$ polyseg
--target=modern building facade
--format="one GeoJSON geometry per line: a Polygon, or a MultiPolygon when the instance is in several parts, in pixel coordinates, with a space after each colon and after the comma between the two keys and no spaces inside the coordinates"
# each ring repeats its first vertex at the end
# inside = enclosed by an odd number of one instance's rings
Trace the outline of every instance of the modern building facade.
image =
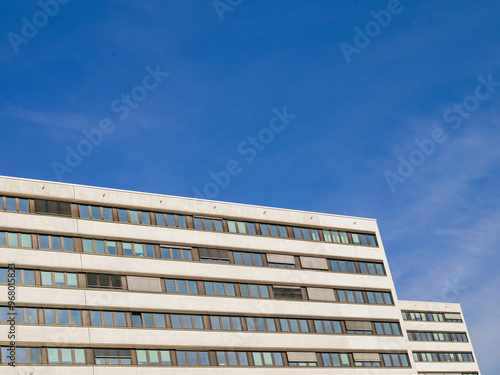
{"type": "Polygon", "coordinates": [[[478,375],[479,369],[459,304],[398,301],[376,220],[177,197],[41,181],[0,177],[0,373],[5,374],[61,374],[88,375],[123,374],[288,374],[292,373],[331,374],[429,374],[478,375]]]}

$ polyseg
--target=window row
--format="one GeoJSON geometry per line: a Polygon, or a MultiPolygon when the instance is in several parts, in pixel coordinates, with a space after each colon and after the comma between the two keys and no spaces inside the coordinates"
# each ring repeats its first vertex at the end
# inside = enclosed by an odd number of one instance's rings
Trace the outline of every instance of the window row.
{"type": "Polygon", "coordinates": [[[418,321],[441,322],[455,322],[459,323],[463,322],[462,317],[460,313],[443,313],[423,312],[419,312],[403,311],[402,314],[404,320],[409,321],[418,321]]]}
{"type": "Polygon", "coordinates": [[[472,353],[453,353],[431,352],[414,352],[413,354],[415,362],[474,362],[474,359],[472,353]]]}
{"type": "Polygon", "coordinates": [[[6,365],[15,360],[15,364],[62,365],[84,365],[88,364],[107,365],[182,366],[221,366],[284,367],[288,366],[331,367],[411,367],[406,353],[331,353],[297,352],[247,351],[222,351],[146,349],[86,348],[32,347],[1,347],[1,364],[6,365]]]}
{"type": "Polygon", "coordinates": [[[32,205],[28,199],[9,197],[2,197],[3,210],[22,212],[28,212],[75,217],[94,220],[113,221],[127,223],[162,226],[224,232],[255,235],[318,241],[376,247],[378,246],[375,234],[371,233],[361,233],[339,230],[299,227],[295,226],[253,222],[216,218],[201,217],[194,215],[188,215],[173,213],[165,213],[159,212],[81,204],[72,204],[68,202],[34,199],[32,205]]]}
{"type": "MultiPolygon", "coordinates": [[[[78,325],[83,326],[122,327],[153,328],[186,329],[212,330],[305,333],[346,334],[391,335],[401,336],[400,324],[396,322],[381,322],[328,320],[270,317],[229,316],[141,312],[105,311],[91,310],[33,308],[18,307],[14,308],[16,324],[78,325]]],[[[11,315],[8,307],[0,307],[0,323],[7,323],[11,315]]]]}
{"type": "MultiPolygon", "coordinates": [[[[280,286],[217,281],[205,281],[181,279],[162,279],[154,277],[123,276],[112,274],[80,273],[57,271],[41,271],[35,270],[15,269],[15,280],[17,285],[37,285],[54,287],[111,289],[161,293],[169,293],[199,295],[273,299],[304,300],[364,304],[393,305],[393,300],[390,292],[374,291],[346,290],[327,288],[288,286],[280,286]]],[[[0,284],[6,284],[8,280],[8,268],[0,268],[0,284]]]]}
{"type": "Polygon", "coordinates": [[[408,332],[408,336],[410,341],[435,341],[458,342],[468,342],[467,333],[457,333],[435,332],[408,332]]]}
{"type": "Polygon", "coordinates": [[[386,272],[382,263],[374,262],[334,259],[330,259],[293,255],[267,254],[263,253],[201,248],[188,248],[172,247],[167,245],[88,238],[80,238],[43,234],[31,234],[0,231],[0,246],[16,247],[63,251],[141,257],[175,260],[197,261],[255,266],[264,266],[293,269],[297,268],[329,271],[333,272],[367,274],[385,276],[386,272]]]}

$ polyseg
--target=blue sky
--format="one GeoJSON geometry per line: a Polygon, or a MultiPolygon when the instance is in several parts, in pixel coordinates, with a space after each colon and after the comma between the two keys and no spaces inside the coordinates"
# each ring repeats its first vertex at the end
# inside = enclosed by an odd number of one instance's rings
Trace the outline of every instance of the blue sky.
{"type": "Polygon", "coordinates": [[[483,374],[495,374],[500,325],[491,325],[500,306],[499,291],[500,193],[499,105],[500,101],[500,3],[493,1],[364,1],[332,2],[314,0],[302,1],[220,0],[218,13],[212,0],[90,1],[64,1],[44,12],[36,1],[0,2],[0,111],[3,157],[0,161],[2,175],[69,182],[192,197],[199,193],[218,200],[377,218],[400,298],[461,302],[483,374]],[[95,136],[91,151],[84,131],[95,136]],[[100,137],[95,131],[101,124],[107,132],[100,137]],[[85,154],[67,159],[68,152],[85,154]],[[285,119],[272,121],[278,112],[285,119]],[[218,174],[220,186],[214,185],[218,174]]]}

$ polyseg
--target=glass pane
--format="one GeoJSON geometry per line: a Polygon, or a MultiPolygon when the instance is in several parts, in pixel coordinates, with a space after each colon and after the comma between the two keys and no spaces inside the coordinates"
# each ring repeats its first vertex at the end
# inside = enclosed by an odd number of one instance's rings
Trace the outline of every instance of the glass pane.
{"type": "Polygon", "coordinates": [[[171,258],[170,249],[168,248],[161,248],[161,255],[163,259],[169,259],[171,258]]]}
{"type": "Polygon", "coordinates": [[[189,363],[191,366],[195,366],[198,365],[198,353],[191,351],[189,352],[188,353],[189,363]]]}
{"type": "Polygon", "coordinates": [[[103,320],[104,326],[114,326],[113,312],[109,311],[104,311],[102,315],[103,315],[103,320]]]}
{"type": "Polygon", "coordinates": [[[18,347],[17,349],[16,347],[16,363],[20,363],[22,364],[27,363],[27,348],[18,347]]]}
{"type": "Polygon", "coordinates": [[[69,324],[68,310],[57,310],[58,318],[58,323],[62,325],[66,325],[69,324]]]}
{"type": "MultiPolygon", "coordinates": [[[[168,226],[175,227],[176,227],[175,215],[171,214],[167,214],[167,222],[168,226]]],[[[178,218],[180,219],[180,217],[178,218]]],[[[180,222],[180,220],[178,221],[180,222]]]]}
{"type": "Polygon", "coordinates": [[[105,245],[104,240],[95,240],[95,247],[96,253],[99,253],[104,254],[105,252],[105,245]]]}
{"type": "Polygon", "coordinates": [[[204,351],[200,351],[202,352],[199,352],[200,358],[200,365],[205,366],[209,366],[210,364],[208,353],[209,352],[204,351]]]}
{"type": "Polygon", "coordinates": [[[170,352],[165,350],[161,350],[160,352],[161,356],[162,365],[169,365],[171,364],[170,353],[170,352]]]}
{"type": "Polygon", "coordinates": [[[79,205],[79,210],[80,218],[88,219],[90,218],[89,213],[89,207],[85,205],[79,205]]]}
{"type": "Polygon", "coordinates": [[[217,356],[217,361],[219,366],[224,366],[228,365],[228,363],[226,359],[226,356],[224,352],[216,352],[217,356]]]}
{"type": "Polygon", "coordinates": [[[234,233],[238,232],[237,231],[236,226],[236,222],[234,221],[230,221],[226,222],[228,223],[228,228],[229,232],[234,233]]]}
{"type": "Polygon", "coordinates": [[[142,318],[141,313],[132,313],[132,323],[134,327],[142,327],[142,318]]]}
{"type": "Polygon", "coordinates": [[[225,285],[221,282],[215,282],[216,294],[221,296],[225,295],[224,286],[225,285]]]}
{"type": "Polygon", "coordinates": [[[269,295],[268,287],[264,285],[260,285],[259,287],[262,299],[263,298],[267,298],[271,297],[269,295]]]}
{"type": "Polygon", "coordinates": [[[263,236],[269,236],[269,232],[267,224],[260,224],[261,232],[263,236]]]}
{"type": "Polygon", "coordinates": [[[56,324],[55,311],[54,309],[45,309],[45,323],[48,324],[56,324]]]}
{"type": "Polygon", "coordinates": [[[49,348],[47,349],[48,353],[48,360],[49,364],[59,364],[59,356],[58,349],[56,348],[49,348]]]}
{"type": "Polygon", "coordinates": [[[77,276],[75,273],[67,273],[68,286],[71,287],[78,287],[77,276]]]}
{"type": "Polygon", "coordinates": [[[187,329],[191,329],[193,328],[192,325],[191,316],[189,315],[182,315],[183,328],[187,329]]]}
{"type": "Polygon", "coordinates": [[[30,359],[30,363],[33,364],[39,364],[41,363],[40,350],[39,348],[30,348],[29,351],[30,359]]]}
{"type": "Polygon", "coordinates": [[[165,226],[165,221],[164,214],[160,213],[156,213],[155,215],[156,217],[156,221],[157,225],[161,226],[165,226]]]}
{"type": "Polygon", "coordinates": [[[221,328],[220,324],[219,317],[215,316],[210,316],[210,320],[212,329],[216,330],[220,330],[221,328]]]}
{"type": "Polygon", "coordinates": [[[251,318],[247,317],[246,320],[247,325],[247,329],[250,331],[255,331],[256,329],[255,318],[251,318]]]}
{"type": "Polygon", "coordinates": [[[29,206],[28,201],[29,200],[20,198],[18,199],[19,207],[19,212],[29,212],[29,206]]]}
{"type": "Polygon", "coordinates": [[[133,254],[132,248],[132,244],[131,243],[123,242],[123,247],[124,255],[127,256],[132,256],[133,254]]]}
{"type": "Polygon", "coordinates": [[[91,325],[100,326],[101,324],[101,315],[99,311],[91,311],[91,325]]]}
{"type": "Polygon", "coordinates": [[[272,366],[273,364],[272,356],[270,352],[264,352],[263,354],[263,358],[265,366],[272,366]]]}
{"type": "Polygon", "coordinates": [[[93,248],[92,239],[83,239],[83,244],[84,252],[93,252],[93,248]]]}
{"type": "Polygon", "coordinates": [[[129,210],[130,218],[130,222],[133,223],[139,223],[139,215],[138,211],[133,210],[129,210]]]}
{"type": "Polygon", "coordinates": [[[175,280],[170,279],[166,279],[165,281],[166,283],[167,293],[174,293],[176,292],[175,281],[175,280]]]}
{"type": "Polygon", "coordinates": [[[51,286],[52,284],[52,276],[50,271],[43,271],[41,272],[42,276],[42,285],[47,286],[51,286]]]}
{"type": "Polygon", "coordinates": [[[174,328],[182,328],[180,315],[175,314],[171,314],[172,326],[174,328]]]}
{"type": "Polygon", "coordinates": [[[63,237],[64,249],[66,251],[74,251],[73,239],[69,237],[63,237]]]}
{"type": "Polygon", "coordinates": [[[156,257],[155,256],[154,247],[155,246],[151,244],[147,244],[145,245],[146,249],[146,256],[152,258],[156,257]]]}
{"type": "Polygon", "coordinates": [[[62,363],[65,364],[71,364],[72,362],[72,350],[69,348],[63,348],[61,349],[61,353],[62,363]]]}
{"type": "Polygon", "coordinates": [[[184,351],[178,351],[176,352],[177,356],[177,361],[179,366],[184,366],[188,364],[187,361],[186,352],[184,351]]]}
{"type": "Polygon", "coordinates": [[[160,361],[159,359],[159,355],[157,350],[149,350],[149,354],[150,364],[153,365],[159,365],[160,361]]]}
{"type": "Polygon", "coordinates": [[[127,210],[123,209],[118,209],[119,217],[119,221],[122,222],[128,222],[128,219],[127,210]]]}
{"type": "Polygon", "coordinates": [[[185,216],[181,215],[177,215],[178,226],[182,228],[187,228],[187,225],[185,216]]]}
{"type": "Polygon", "coordinates": [[[247,223],[248,231],[249,234],[253,234],[254,236],[256,234],[256,230],[255,225],[254,223],[247,223]]]}
{"type": "Polygon", "coordinates": [[[34,275],[34,271],[32,270],[24,270],[24,284],[27,285],[35,285],[34,275]]]}
{"type": "Polygon", "coordinates": [[[39,235],[39,248],[42,249],[49,249],[49,236],[43,235],[39,235]]]}
{"type": "Polygon", "coordinates": [[[31,323],[35,324],[38,323],[37,310],[36,308],[26,308],[26,323],[31,323]]]}
{"type": "Polygon", "coordinates": [[[256,366],[261,366],[263,365],[262,360],[261,353],[257,352],[252,352],[254,364],[256,366]]]}
{"type": "Polygon", "coordinates": [[[121,312],[115,312],[116,325],[120,327],[124,327],[126,326],[125,313],[121,312]]]}
{"type": "Polygon", "coordinates": [[[203,219],[205,228],[205,230],[213,230],[212,224],[212,220],[210,219],[203,219]]]}
{"type": "Polygon", "coordinates": [[[200,218],[194,218],[194,223],[195,229],[203,229],[202,219],[200,218]]]}
{"type": "Polygon", "coordinates": [[[183,255],[183,259],[186,260],[192,260],[192,257],[191,250],[185,249],[182,250],[183,255]]]}
{"type": "Polygon", "coordinates": [[[107,221],[111,221],[113,220],[112,215],[112,209],[107,207],[103,207],[103,219],[107,221]]]}
{"type": "Polygon", "coordinates": [[[244,222],[237,222],[238,228],[238,232],[241,233],[246,233],[246,229],[245,224],[244,222]]]}
{"type": "Polygon", "coordinates": [[[144,224],[150,224],[150,217],[149,212],[147,212],[141,211],[141,222],[144,224]]]}
{"type": "Polygon", "coordinates": [[[135,256],[139,256],[143,257],[144,255],[144,253],[143,244],[134,243],[134,248],[135,256]]]}
{"type": "Polygon", "coordinates": [[[302,234],[300,228],[298,228],[294,227],[293,229],[294,237],[297,239],[302,239],[302,234]]]}
{"type": "Polygon", "coordinates": [[[154,327],[154,323],[153,314],[151,313],[144,313],[143,316],[144,322],[144,326],[148,328],[150,328],[154,327]]]}
{"type": "Polygon", "coordinates": [[[194,327],[197,329],[204,329],[203,320],[201,316],[199,315],[194,315],[193,317],[194,323],[194,327]]]}
{"type": "Polygon", "coordinates": [[[176,260],[181,260],[182,258],[181,254],[181,250],[179,249],[177,249],[173,248],[172,250],[171,248],[172,258],[176,260]]]}
{"type": "Polygon", "coordinates": [[[230,283],[226,283],[226,288],[228,297],[229,296],[235,296],[235,291],[234,284],[230,283]]]}
{"type": "Polygon", "coordinates": [[[18,238],[18,234],[16,233],[8,233],[8,243],[10,247],[18,247],[19,245],[18,238]]]}
{"type": "Polygon", "coordinates": [[[96,206],[91,206],[91,211],[92,219],[99,220],[101,219],[100,207],[96,206]]]}
{"type": "MultiPolygon", "coordinates": [[[[0,232],[0,246],[5,246],[6,244],[5,232],[0,232]]],[[[1,201],[0,203],[1,205],[1,201]]]]}
{"type": "Polygon", "coordinates": [[[205,280],[204,285],[205,283],[205,289],[206,295],[213,295],[215,294],[214,287],[212,282],[206,282],[205,280]]]}
{"type": "Polygon", "coordinates": [[[348,237],[346,232],[340,232],[340,236],[341,236],[342,243],[348,244],[349,242],[348,237]]]}
{"type": "Polygon", "coordinates": [[[71,324],[76,325],[80,325],[82,324],[81,319],[81,312],[78,310],[70,310],[71,322],[71,324]]]}

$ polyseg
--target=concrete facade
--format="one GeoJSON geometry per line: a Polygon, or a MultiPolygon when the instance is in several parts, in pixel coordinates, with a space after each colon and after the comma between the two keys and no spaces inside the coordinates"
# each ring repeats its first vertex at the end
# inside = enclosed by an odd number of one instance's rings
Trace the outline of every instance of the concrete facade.
{"type": "MultiPolygon", "coordinates": [[[[15,345],[20,348],[41,348],[41,363],[16,364],[15,369],[4,363],[0,364],[2,374],[15,374],[32,371],[36,374],[198,374],[254,374],[258,373],[287,374],[291,371],[324,374],[334,371],[339,374],[480,374],[465,322],[403,320],[402,312],[462,314],[458,304],[399,301],[396,292],[376,221],[368,219],[116,190],[41,181],[1,177],[0,182],[0,232],[30,234],[32,246],[0,246],[0,269],[14,263],[16,269],[35,271],[36,285],[16,284],[15,289],[15,306],[37,309],[38,324],[17,323],[15,345]],[[196,259],[191,261],[83,252],[80,244],[83,239],[155,244],[158,256],[158,246],[192,249],[195,254],[200,248],[219,249],[235,252],[294,256],[296,269],[234,264],[203,262],[196,259]],[[112,207],[115,216],[118,208],[156,213],[172,213],[196,217],[221,219],[225,232],[79,218],[78,205],[112,207]],[[349,233],[375,234],[378,246],[325,242],[323,235],[319,241],[227,232],[227,220],[283,225],[290,232],[293,227],[337,230],[349,233]],[[129,314],[126,326],[93,326],[88,319],[91,310],[133,313],[203,315],[205,329],[193,329],[132,327],[129,314]],[[210,295],[172,294],[166,292],[165,279],[196,280],[199,286],[211,281],[235,284],[240,292],[243,283],[265,285],[275,298],[252,298],[210,295]],[[210,316],[261,317],[274,320],[278,327],[281,319],[308,319],[309,332],[284,332],[282,327],[270,332],[211,329],[210,316]],[[156,365],[139,365],[135,350],[169,350],[173,354],[185,350],[210,352],[210,366],[156,365]],[[300,256],[331,260],[342,260],[383,264],[385,275],[339,272],[332,269],[301,269],[300,256]],[[401,335],[347,333],[346,321],[399,323],[401,335]],[[47,348],[85,348],[86,364],[47,364],[47,348]],[[95,363],[95,348],[120,348],[132,350],[132,365],[100,365],[95,363]],[[365,303],[340,302],[341,290],[391,293],[393,304],[369,304],[365,293],[365,303]],[[78,273],[78,287],[43,286],[39,275],[46,271],[78,273]],[[74,325],[45,323],[47,309],[81,310],[82,324],[74,325]],[[407,332],[466,333],[467,342],[439,341],[410,341],[407,332]],[[114,274],[122,278],[124,287],[120,290],[89,287],[86,283],[89,274],[114,274]],[[72,216],[64,216],[36,212],[34,199],[67,202],[71,204],[72,216]],[[471,353],[474,362],[416,361],[414,353],[471,353]],[[41,249],[38,238],[45,235],[72,237],[76,248],[72,251],[41,249]],[[247,351],[251,364],[237,367],[219,365],[216,351],[247,351]],[[284,365],[260,367],[252,358],[254,352],[282,352],[284,365]],[[132,283],[130,277],[146,277],[162,285],[160,292],[126,290],[132,283]],[[348,353],[351,367],[326,367],[321,353],[348,353]],[[317,356],[316,368],[289,368],[293,352],[317,356]],[[331,334],[315,332],[314,320],[342,321],[343,333],[331,334]],[[303,300],[277,299],[274,288],[281,286],[289,288],[300,287],[303,300]],[[6,197],[29,199],[30,212],[18,212],[6,209],[6,197]],[[408,367],[386,367],[384,354],[407,355],[408,367]],[[336,301],[319,301],[307,300],[313,288],[328,289],[336,301]],[[356,367],[356,359],[366,354],[379,357],[379,367],[356,367]]],[[[10,324],[0,321],[0,346],[7,347],[10,324]]],[[[8,306],[9,286],[0,282],[0,307],[8,306]]]]}

